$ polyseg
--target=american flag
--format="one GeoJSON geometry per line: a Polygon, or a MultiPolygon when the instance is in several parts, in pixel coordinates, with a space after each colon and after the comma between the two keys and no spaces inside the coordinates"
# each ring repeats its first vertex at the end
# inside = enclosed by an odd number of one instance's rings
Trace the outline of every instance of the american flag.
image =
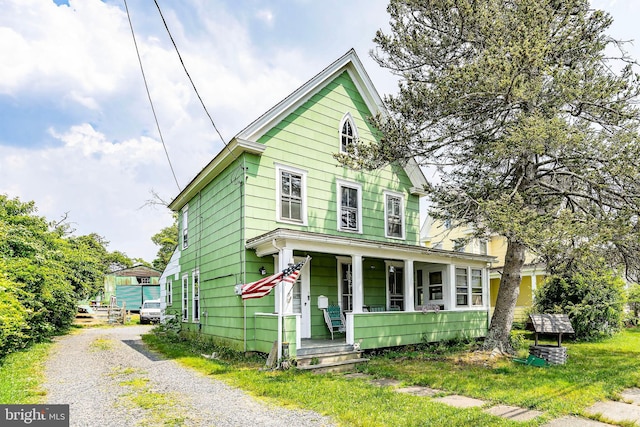
{"type": "Polygon", "coordinates": [[[243,285],[242,290],[242,299],[244,300],[254,298],[261,298],[269,294],[272,288],[282,281],[290,283],[295,283],[300,274],[300,271],[306,262],[311,257],[307,257],[307,259],[289,267],[280,272],[251,283],[243,285]]]}

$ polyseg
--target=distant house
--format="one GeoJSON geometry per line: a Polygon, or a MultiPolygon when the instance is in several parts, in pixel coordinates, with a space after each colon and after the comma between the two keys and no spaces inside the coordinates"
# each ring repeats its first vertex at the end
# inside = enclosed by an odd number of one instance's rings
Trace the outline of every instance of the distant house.
{"type": "Polygon", "coordinates": [[[355,52],[352,49],[241,131],[194,178],[168,206],[179,216],[179,246],[163,277],[167,312],[177,314],[185,329],[211,336],[235,348],[268,353],[281,334],[291,356],[314,340],[332,339],[321,308],[324,301],[339,305],[346,319],[346,333],[335,338],[369,349],[443,340],[460,336],[483,337],[488,325],[490,256],[421,247],[419,205],[426,178],[413,160],[403,165],[393,164],[375,171],[355,171],[342,166],[333,157],[358,140],[375,140],[377,134],[366,118],[382,111],[382,102],[355,52]],[[239,293],[241,286],[278,272],[309,256],[296,283],[280,283],[264,298],[243,300],[239,293]]]}
{"type": "MultiPolygon", "coordinates": [[[[437,221],[428,216],[423,223],[421,231],[421,241],[424,246],[468,253],[475,253],[495,257],[490,273],[490,301],[491,311],[495,308],[507,246],[506,239],[500,236],[492,236],[485,240],[472,237],[473,229],[469,227],[456,226],[447,222],[437,221]]],[[[537,262],[532,254],[527,253],[522,271],[522,278],[514,315],[514,321],[524,321],[527,315],[527,311],[533,304],[535,290],[544,283],[546,273],[545,264],[537,262]]]]}
{"type": "Polygon", "coordinates": [[[133,267],[119,270],[105,275],[104,284],[104,294],[102,300],[102,305],[108,305],[112,297],[116,297],[116,302],[121,308],[126,301],[126,309],[131,310],[139,310],[143,302],[148,299],[156,299],[160,298],[160,292],[159,279],[161,275],[160,271],[153,268],[142,265],[138,265],[133,267]]]}

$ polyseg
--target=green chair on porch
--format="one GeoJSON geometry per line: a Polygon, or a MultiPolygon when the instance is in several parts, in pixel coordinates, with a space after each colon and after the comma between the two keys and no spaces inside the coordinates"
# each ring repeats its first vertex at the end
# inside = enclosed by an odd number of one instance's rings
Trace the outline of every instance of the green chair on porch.
{"type": "Polygon", "coordinates": [[[334,332],[339,332],[343,333],[346,331],[345,324],[345,319],[341,309],[339,305],[328,305],[327,309],[323,309],[325,321],[329,330],[330,330],[332,341],[334,338],[334,332]]]}

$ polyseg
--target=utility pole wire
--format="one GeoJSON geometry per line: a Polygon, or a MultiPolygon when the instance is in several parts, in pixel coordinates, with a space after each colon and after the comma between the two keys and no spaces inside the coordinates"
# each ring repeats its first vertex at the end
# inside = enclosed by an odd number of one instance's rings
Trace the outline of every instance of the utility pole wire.
{"type": "Polygon", "coordinates": [[[178,188],[178,191],[182,191],[177,179],[176,175],[169,156],[163,136],[160,127],[157,116],[152,99],[150,93],[146,77],[140,55],[134,31],[128,7],[127,0],[124,0],[124,3],[127,14],[128,19],[136,52],[144,83],[147,95],[149,100],[159,136],[163,146],[167,160],[176,184],[178,188]]]}
{"type": "Polygon", "coordinates": [[[191,83],[192,87],[200,102],[214,129],[227,150],[232,154],[234,158],[238,159],[237,158],[230,149],[226,141],[222,136],[215,123],[197,89],[188,71],[181,55],[173,37],[169,29],[166,21],[161,10],[157,0],[154,1],[166,30],[172,43],[187,77],[191,83]]]}

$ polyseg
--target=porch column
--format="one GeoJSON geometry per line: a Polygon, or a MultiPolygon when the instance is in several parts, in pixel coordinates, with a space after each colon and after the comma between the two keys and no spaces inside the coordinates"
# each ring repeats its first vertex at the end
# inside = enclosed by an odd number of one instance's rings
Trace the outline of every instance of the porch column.
{"type": "Polygon", "coordinates": [[[449,310],[456,309],[456,269],[455,265],[451,264],[447,266],[447,273],[448,271],[447,278],[447,285],[449,292],[447,296],[448,303],[446,308],[449,310]]]}
{"type": "MultiPolygon", "coordinates": [[[[283,314],[286,312],[292,310],[287,310],[287,305],[285,301],[286,296],[291,286],[287,286],[287,282],[282,282],[276,286],[276,310],[278,314],[278,319],[277,326],[278,324],[277,339],[277,352],[278,360],[282,359],[282,349],[283,335],[282,331],[283,321],[283,314]]],[[[289,263],[293,261],[293,250],[286,248],[281,248],[279,255],[279,270],[281,271],[288,267],[289,263]]]]}
{"type": "MultiPolygon", "coordinates": [[[[276,293],[276,312],[284,314],[293,312],[293,305],[292,298],[289,298],[293,284],[283,282],[276,286],[280,293],[276,293]],[[284,304],[281,311],[280,304],[284,304]]],[[[293,260],[293,249],[281,248],[278,260],[278,272],[282,271],[288,267],[293,260]]]]}
{"type": "Polygon", "coordinates": [[[352,255],[352,281],[353,303],[353,313],[363,313],[363,303],[364,299],[363,292],[363,259],[362,255],[352,255]]]}
{"type": "Polygon", "coordinates": [[[414,260],[408,259],[404,261],[404,307],[406,312],[415,312],[414,282],[414,260]]]}

